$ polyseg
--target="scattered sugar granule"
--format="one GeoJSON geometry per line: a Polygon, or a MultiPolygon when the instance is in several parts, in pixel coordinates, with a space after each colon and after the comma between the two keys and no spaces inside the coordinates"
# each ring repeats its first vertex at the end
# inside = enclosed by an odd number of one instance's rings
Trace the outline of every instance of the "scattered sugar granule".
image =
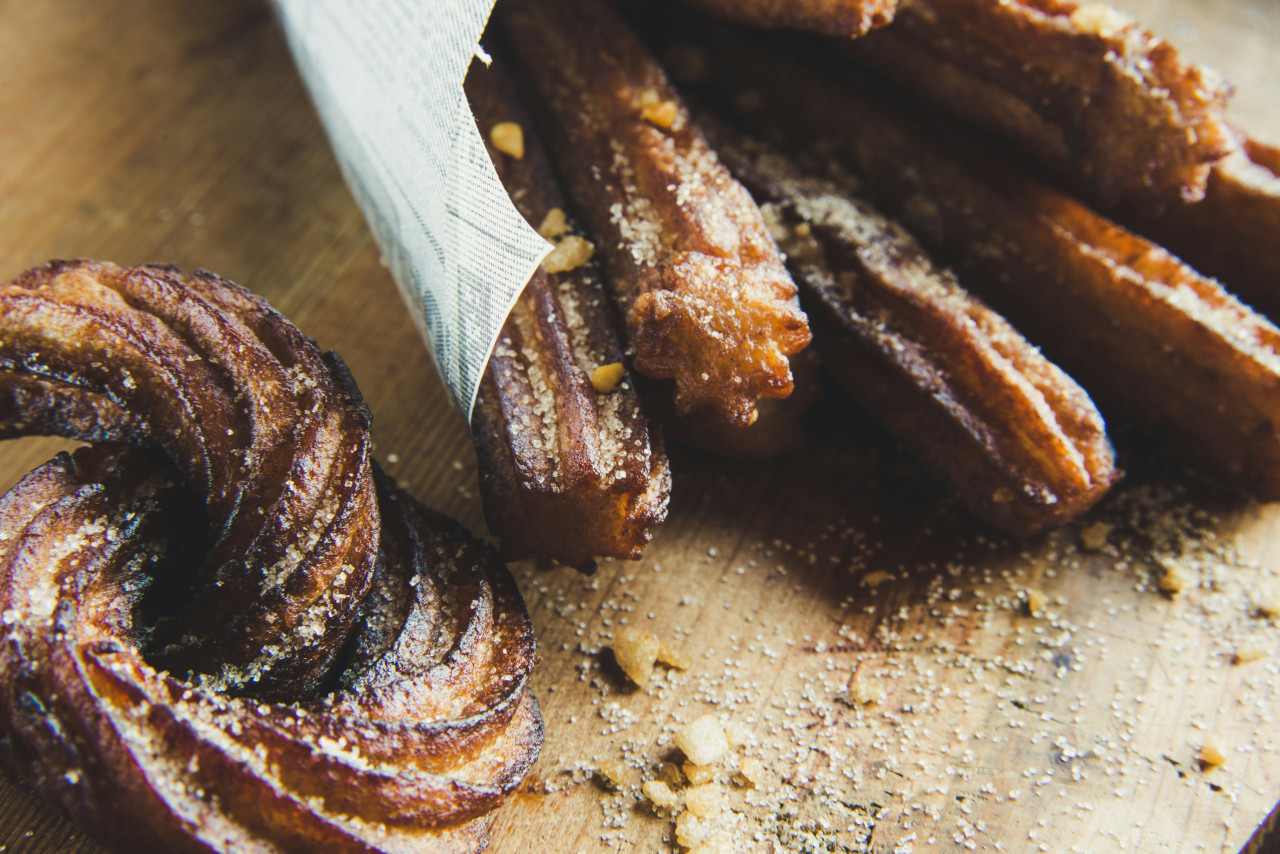
{"type": "Polygon", "coordinates": [[[1105,522],[1095,522],[1085,527],[1080,534],[1080,541],[1082,546],[1086,551],[1093,552],[1101,551],[1106,545],[1110,533],[1115,526],[1105,522]]]}

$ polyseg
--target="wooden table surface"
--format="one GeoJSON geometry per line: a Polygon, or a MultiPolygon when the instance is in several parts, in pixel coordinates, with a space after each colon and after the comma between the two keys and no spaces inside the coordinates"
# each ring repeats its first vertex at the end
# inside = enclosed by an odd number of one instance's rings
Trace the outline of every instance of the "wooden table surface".
{"type": "MultiPolygon", "coordinates": [[[[514,567],[533,613],[544,659],[534,680],[548,726],[545,750],[529,782],[498,817],[490,851],[673,850],[674,822],[628,792],[607,792],[591,774],[602,761],[624,757],[640,774],[670,778],[677,726],[710,712],[748,735],[729,762],[762,759],[766,777],[757,788],[725,783],[733,850],[1238,851],[1280,799],[1280,628],[1256,615],[1259,597],[1280,595],[1280,507],[1252,504],[1180,470],[1136,435],[1117,439],[1131,478],[1084,523],[1024,545],[990,537],[963,515],[853,406],[835,396],[820,403],[809,422],[806,451],[769,461],[725,461],[676,446],[671,516],[640,563],[605,563],[591,579],[564,568],[514,567]],[[692,657],[688,671],[660,671],[648,693],[629,687],[607,652],[614,630],[640,624],[692,657]],[[1179,564],[1192,586],[1176,599],[1160,594],[1152,581],[1162,561],[1179,564]],[[1207,741],[1222,749],[1225,766],[1201,772],[1195,755],[1207,741]],[[1034,617],[1022,602],[1032,588],[1049,603],[1034,617]]],[[[0,0],[0,277],[60,256],[204,266],[255,289],[349,363],[375,416],[379,458],[420,498],[483,533],[469,434],[447,398],[340,175],[268,8],[261,0],[62,0],[48,4],[0,0]]],[[[1238,82],[1237,120],[1263,136],[1280,140],[1280,6],[1270,0],[1126,0],[1119,4],[1238,82]]],[[[11,784],[0,783],[0,843],[9,851],[97,851],[64,818],[11,784]]],[[[61,446],[53,440],[6,443],[0,459],[0,489],[61,446]]]]}

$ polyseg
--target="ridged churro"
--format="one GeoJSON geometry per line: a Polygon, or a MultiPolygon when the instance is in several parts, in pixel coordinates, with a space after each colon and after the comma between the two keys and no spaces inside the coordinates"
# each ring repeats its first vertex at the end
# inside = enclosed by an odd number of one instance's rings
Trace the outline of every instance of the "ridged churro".
{"type": "Polygon", "coordinates": [[[1077,3],[1070,0],[903,0],[894,24],[849,46],[851,53],[922,94],[935,106],[1009,139],[1030,157],[1077,180],[1093,198],[1107,204],[1123,201],[1151,210],[1203,196],[1211,164],[1234,148],[1234,138],[1222,114],[1230,89],[1216,73],[1184,61],[1174,48],[1104,3],[1077,3]]]}
{"type": "Polygon", "coordinates": [[[983,520],[1023,537],[1071,520],[1096,503],[1119,477],[1102,418],[1087,394],[998,315],[966,292],[951,274],[936,267],[912,237],[851,194],[851,188],[806,175],[780,154],[723,126],[709,124],[708,133],[723,160],[764,206],[797,284],[826,367],[983,520]]]}
{"type": "Polygon", "coordinates": [[[720,17],[756,27],[806,30],[837,37],[859,37],[873,29],[885,26],[892,21],[899,0],[686,0],[691,4],[720,17]]]}
{"type": "Polygon", "coordinates": [[[1151,236],[1203,272],[1218,277],[1234,293],[1275,320],[1280,320],[1280,211],[1280,149],[1245,137],[1239,150],[1216,163],[1211,172],[1205,198],[1198,203],[1169,205],[1159,216],[1145,216],[1131,208],[1120,214],[1139,231],[1151,236]]]}
{"type": "Polygon", "coordinates": [[[719,163],[655,59],[605,0],[514,0],[504,6],[502,19],[521,67],[521,78],[532,85],[557,167],[604,262],[609,287],[625,318],[636,371],[649,377],[674,380],[676,410],[683,415],[707,407],[732,424],[745,427],[755,421],[758,397],[786,397],[793,389],[788,357],[808,344],[810,335],[792,283],[753,200],[719,163]]]}
{"type": "Polygon", "coordinates": [[[575,228],[542,147],[510,84],[498,67],[484,68],[477,63],[469,71],[466,91],[498,172],[521,213],[558,246],[524,289],[502,329],[481,386],[472,419],[486,516],[507,557],[549,559],[576,566],[588,566],[595,557],[637,558],[650,537],[649,529],[665,518],[671,477],[659,437],[651,433],[633,378],[626,368],[591,245],[575,228]],[[520,137],[518,150],[502,134],[520,137]]]}
{"type": "Polygon", "coordinates": [[[956,267],[966,284],[1106,404],[1141,419],[1172,439],[1186,454],[1267,499],[1280,497],[1280,330],[1162,248],[1104,218],[1071,197],[998,161],[960,129],[918,112],[904,113],[901,95],[877,99],[875,82],[828,64],[819,72],[728,35],[711,40],[715,79],[706,81],[729,103],[749,106],[755,121],[780,131],[796,149],[820,150],[856,176],[868,198],[956,267]],[[838,86],[831,77],[850,73],[838,86]]]}

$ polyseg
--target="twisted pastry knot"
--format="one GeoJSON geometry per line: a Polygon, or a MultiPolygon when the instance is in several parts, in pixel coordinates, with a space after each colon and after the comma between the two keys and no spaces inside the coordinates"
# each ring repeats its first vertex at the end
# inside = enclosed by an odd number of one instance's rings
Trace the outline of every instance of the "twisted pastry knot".
{"type": "Polygon", "coordinates": [[[0,719],[10,771],[59,803],[109,845],[175,851],[475,851],[484,847],[493,809],[523,777],[537,755],[542,733],[537,705],[526,685],[535,651],[527,615],[512,578],[490,550],[454,523],[420,506],[378,472],[370,457],[369,416],[345,367],[249,292],[201,270],[186,278],[166,267],[123,268],[95,262],[54,262],[0,288],[0,437],[49,432],[101,443],[56,458],[32,472],[0,500],[0,719]]]}

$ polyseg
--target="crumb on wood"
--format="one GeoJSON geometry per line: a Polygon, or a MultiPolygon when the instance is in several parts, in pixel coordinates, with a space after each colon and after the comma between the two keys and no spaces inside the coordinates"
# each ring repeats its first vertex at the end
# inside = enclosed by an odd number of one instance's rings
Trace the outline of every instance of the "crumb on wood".
{"type": "Polygon", "coordinates": [[[1083,548],[1090,552],[1099,552],[1106,546],[1109,535],[1115,526],[1105,522],[1095,522],[1086,526],[1080,533],[1080,541],[1083,548]]]}
{"type": "Polygon", "coordinates": [[[1202,771],[1210,770],[1224,765],[1226,761],[1226,757],[1216,745],[1207,740],[1197,753],[1197,761],[1202,771]]]}
{"type": "Polygon", "coordinates": [[[1178,596],[1193,585],[1193,580],[1184,567],[1174,559],[1164,559],[1159,562],[1159,568],[1157,578],[1157,585],[1160,590],[1172,597],[1178,596]]]}
{"type": "Polygon", "coordinates": [[[642,791],[645,797],[656,807],[665,809],[674,807],[679,803],[679,798],[676,792],[664,782],[659,780],[649,780],[642,784],[642,791]]]}
{"type": "Polygon", "coordinates": [[[675,736],[676,746],[682,751],[692,764],[704,766],[713,764],[721,760],[729,751],[728,741],[723,728],[717,719],[712,715],[704,715],[682,728],[675,736]]]}
{"type": "Polygon", "coordinates": [[[1031,616],[1036,617],[1042,615],[1048,604],[1048,598],[1043,592],[1036,588],[1025,588],[1024,595],[1024,601],[1027,613],[1031,616]]]}

